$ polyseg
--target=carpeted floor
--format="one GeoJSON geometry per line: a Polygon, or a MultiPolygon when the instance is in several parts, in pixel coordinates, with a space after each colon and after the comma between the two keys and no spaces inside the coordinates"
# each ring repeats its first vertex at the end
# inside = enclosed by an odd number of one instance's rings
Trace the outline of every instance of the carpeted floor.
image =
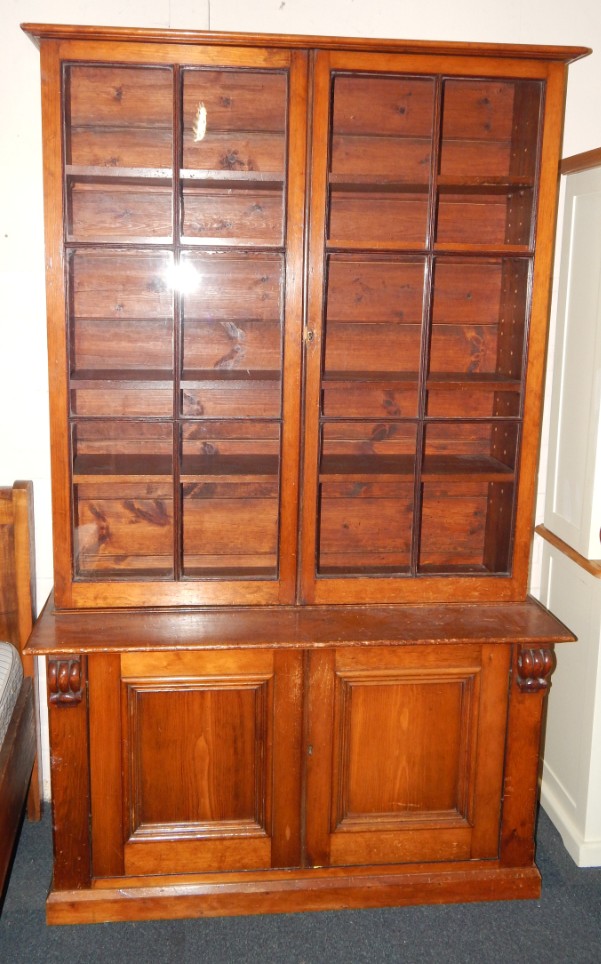
{"type": "Polygon", "coordinates": [[[0,961],[4,964],[32,964],[57,962],[75,964],[135,962],[139,964],[236,964],[242,962],[301,964],[354,964],[394,962],[448,964],[601,964],[601,869],[577,869],[548,818],[541,811],[537,837],[537,862],[544,878],[541,900],[443,906],[159,922],[46,927],[44,916],[44,902],[51,875],[51,839],[48,815],[39,826],[25,822],[0,921],[0,961]]]}

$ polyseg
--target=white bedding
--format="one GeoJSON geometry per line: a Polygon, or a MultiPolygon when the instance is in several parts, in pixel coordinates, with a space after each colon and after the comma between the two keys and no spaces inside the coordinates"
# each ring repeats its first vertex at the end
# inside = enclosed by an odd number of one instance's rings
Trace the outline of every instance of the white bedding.
{"type": "Polygon", "coordinates": [[[23,677],[23,671],[21,662],[18,652],[11,644],[2,642],[0,646],[0,746],[4,739],[17,698],[23,677]]]}

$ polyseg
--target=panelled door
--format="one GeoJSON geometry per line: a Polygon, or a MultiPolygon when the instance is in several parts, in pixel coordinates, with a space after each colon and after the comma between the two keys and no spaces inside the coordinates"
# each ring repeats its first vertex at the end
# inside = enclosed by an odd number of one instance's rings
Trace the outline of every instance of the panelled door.
{"type": "Polygon", "coordinates": [[[509,646],[438,646],[341,649],[311,653],[307,768],[306,847],[309,866],[361,865],[494,858],[498,855],[509,663],[509,646]]]}
{"type": "Polygon", "coordinates": [[[307,54],[300,51],[123,44],[118,62],[104,62],[94,45],[66,42],[44,75],[63,111],[53,116],[62,133],[48,131],[48,176],[64,195],[62,232],[53,219],[49,247],[56,252],[51,357],[57,360],[53,425],[59,426],[68,412],[68,434],[53,437],[56,506],[73,523],[57,543],[57,604],[62,607],[164,604],[292,603],[295,595],[305,174],[307,54]]]}
{"type": "Polygon", "coordinates": [[[92,657],[89,662],[92,870],[94,878],[238,870],[301,865],[300,799],[302,653],[257,650],[249,651],[142,653],[92,657]]]}

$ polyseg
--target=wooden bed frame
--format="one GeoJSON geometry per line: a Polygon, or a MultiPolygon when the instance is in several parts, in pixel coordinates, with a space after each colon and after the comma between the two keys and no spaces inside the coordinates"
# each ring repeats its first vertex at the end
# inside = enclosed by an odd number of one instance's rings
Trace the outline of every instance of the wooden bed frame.
{"type": "Polygon", "coordinates": [[[34,695],[34,671],[33,658],[24,654],[23,650],[30,634],[35,616],[35,569],[32,483],[20,481],[9,487],[0,487],[0,640],[12,643],[20,652],[24,671],[24,678],[0,752],[0,907],[2,900],[27,797],[29,819],[38,820],[41,812],[40,791],[36,744],[36,717],[34,695]]]}

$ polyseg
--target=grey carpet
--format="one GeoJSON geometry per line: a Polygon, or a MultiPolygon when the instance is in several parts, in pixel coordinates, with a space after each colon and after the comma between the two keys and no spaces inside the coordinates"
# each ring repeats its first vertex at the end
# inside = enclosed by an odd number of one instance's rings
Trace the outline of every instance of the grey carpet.
{"type": "Polygon", "coordinates": [[[46,927],[44,919],[44,902],[51,875],[51,845],[49,816],[38,826],[25,821],[0,921],[0,961],[4,964],[35,964],[39,962],[81,964],[136,962],[140,964],[205,964],[234,964],[240,962],[303,964],[353,964],[394,962],[447,964],[512,964],[536,962],[551,964],[601,964],[601,869],[578,869],[568,855],[555,828],[541,810],[537,836],[537,861],[544,879],[541,900],[270,916],[135,923],[46,927]]]}

